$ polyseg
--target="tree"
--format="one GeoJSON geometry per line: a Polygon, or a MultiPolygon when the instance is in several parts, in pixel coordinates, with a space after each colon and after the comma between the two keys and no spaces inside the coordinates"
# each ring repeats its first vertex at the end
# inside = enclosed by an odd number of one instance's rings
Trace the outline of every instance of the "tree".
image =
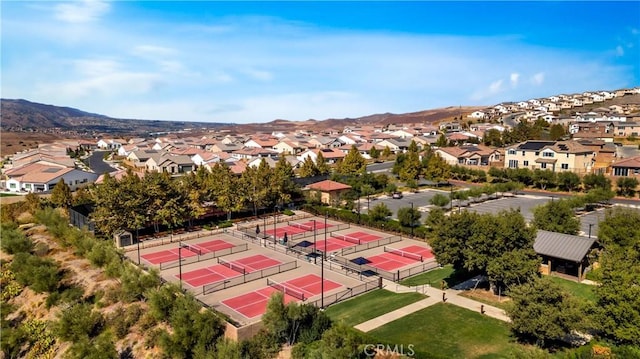
{"type": "Polygon", "coordinates": [[[450,198],[444,194],[438,193],[431,198],[430,203],[437,206],[442,207],[444,207],[450,203],[450,198]]]}
{"type": "Polygon", "coordinates": [[[51,194],[51,202],[57,206],[62,208],[67,209],[71,207],[73,199],[71,191],[68,185],[65,183],[62,177],[54,187],[51,194]]]}
{"type": "Polygon", "coordinates": [[[310,156],[306,156],[298,172],[298,174],[301,178],[312,177],[313,177],[319,174],[319,173],[318,169],[313,161],[310,156]]]}
{"type": "Polygon", "coordinates": [[[639,183],[636,178],[628,177],[621,177],[616,180],[616,185],[618,188],[618,193],[626,197],[632,197],[634,196],[639,183]]]}
{"type": "Polygon", "coordinates": [[[588,190],[599,188],[607,190],[611,190],[611,181],[606,177],[602,174],[588,174],[583,177],[583,183],[585,190],[590,191],[588,190]]]}
{"type": "Polygon", "coordinates": [[[509,293],[512,300],[506,311],[511,320],[511,329],[516,336],[526,342],[533,342],[544,348],[552,340],[558,340],[573,330],[580,328],[581,319],[584,314],[576,300],[568,294],[557,284],[546,278],[540,278],[521,285],[513,287],[509,293]]]}
{"type": "Polygon", "coordinates": [[[568,201],[560,199],[560,200],[551,201],[543,205],[538,206],[534,208],[533,213],[534,214],[533,225],[537,228],[543,230],[575,235],[580,231],[580,220],[576,218],[573,210],[568,201]]]}
{"type": "Polygon", "coordinates": [[[55,326],[55,334],[61,339],[65,341],[76,342],[85,339],[89,339],[97,336],[101,331],[105,321],[101,313],[92,309],[92,305],[88,303],[78,303],[63,310],[59,315],[59,319],[55,326]]]}
{"type": "Polygon", "coordinates": [[[565,127],[560,124],[554,124],[549,127],[549,136],[551,140],[555,141],[559,140],[565,136],[566,134],[565,127]]]}
{"type": "Polygon", "coordinates": [[[327,175],[327,174],[331,173],[331,169],[327,163],[322,153],[322,151],[318,151],[318,152],[315,163],[317,168],[320,175],[327,175]]]}
{"type": "Polygon", "coordinates": [[[409,227],[411,228],[417,226],[420,222],[421,212],[416,208],[409,207],[405,207],[398,209],[397,217],[401,225],[405,227],[409,227]]]}
{"type": "Polygon", "coordinates": [[[372,159],[377,160],[380,158],[381,151],[377,149],[378,148],[374,145],[370,148],[369,155],[372,159]]]}
{"type": "Polygon", "coordinates": [[[502,135],[500,131],[496,129],[488,129],[483,136],[482,142],[487,146],[502,147],[503,143],[502,139],[502,135]]]}
{"type": "Polygon", "coordinates": [[[363,158],[358,149],[354,144],[349,151],[339,164],[338,169],[341,174],[349,175],[354,174],[363,174],[366,170],[366,160],[363,158]]]}
{"type": "Polygon", "coordinates": [[[580,186],[581,182],[580,177],[576,173],[567,171],[557,173],[557,181],[558,187],[562,190],[568,191],[570,192],[576,189],[580,186]]]}
{"type": "Polygon", "coordinates": [[[489,278],[492,289],[496,292],[502,287],[507,287],[513,284],[512,277],[504,271],[511,269],[501,263],[494,263],[505,259],[517,259],[517,263],[524,267],[519,269],[516,282],[523,283],[533,278],[526,276],[537,272],[531,268],[535,254],[532,249],[536,234],[535,228],[529,227],[520,212],[513,210],[500,212],[495,215],[491,214],[478,214],[474,212],[464,211],[457,213],[453,213],[445,220],[444,215],[435,215],[429,218],[431,230],[433,235],[430,243],[439,264],[452,264],[455,269],[488,275],[491,268],[491,274],[489,278]],[[509,254],[506,253],[522,251],[521,253],[509,254]]]}
{"type": "Polygon", "coordinates": [[[435,144],[435,146],[439,148],[444,147],[446,147],[448,144],[448,140],[445,134],[440,134],[435,144]]]}
{"type": "Polygon", "coordinates": [[[324,333],[322,337],[320,352],[321,358],[333,359],[352,358],[359,358],[362,354],[362,345],[365,340],[361,336],[356,330],[347,326],[342,323],[338,323],[324,333]]]}
{"type": "Polygon", "coordinates": [[[620,344],[640,345],[640,233],[640,213],[632,209],[621,208],[606,211],[604,220],[599,223],[598,238],[603,247],[599,262],[601,266],[601,278],[600,285],[595,288],[598,309],[597,318],[604,336],[611,339],[620,344]]]}
{"type": "Polygon", "coordinates": [[[423,155],[421,165],[422,169],[421,171],[425,179],[435,181],[439,181],[447,179],[450,177],[451,170],[451,166],[437,153],[433,151],[430,147],[427,147],[423,155]]]}
{"type": "Polygon", "coordinates": [[[533,174],[533,182],[543,190],[544,190],[549,186],[553,186],[556,182],[556,173],[549,170],[534,169],[533,174]]]}
{"type": "Polygon", "coordinates": [[[369,218],[373,221],[377,221],[386,220],[389,216],[393,215],[392,214],[391,210],[387,207],[385,203],[379,203],[368,211],[369,218]]]}
{"type": "Polygon", "coordinates": [[[382,157],[384,160],[388,160],[391,157],[392,153],[390,148],[388,147],[390,146],[385,146],[385,147],[382,152],[382,157]]]}

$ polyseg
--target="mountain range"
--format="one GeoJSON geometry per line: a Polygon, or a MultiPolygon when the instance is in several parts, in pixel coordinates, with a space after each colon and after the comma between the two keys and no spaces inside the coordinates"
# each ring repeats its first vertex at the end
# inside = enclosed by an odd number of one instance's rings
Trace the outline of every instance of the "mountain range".
{"type": "Polygon", "coordinates": [[[100,114],[89,113],[78,109],[31,102],[23,99],[1,99],[0,104],[2,116],[2,132],[35,132],[86,135],[138,135],[159,132],[178,132],[190,128],[190,132],[222,129],[240,133],[253,133],[279,131],[291,131],[297,129],[313,129],[317,130],[329,128],[341,129],[345,126],[366,125],[387,125],[393,123],[434,123],[471,112],[482,107],[451,107],[401,114],[393,114],[389,113],[369,115],[357,118],[331,119],[322,120],[290,121],[280,119],[265,123],[241,124],[205,122],[165,121],[115,118],[100,114]]]}

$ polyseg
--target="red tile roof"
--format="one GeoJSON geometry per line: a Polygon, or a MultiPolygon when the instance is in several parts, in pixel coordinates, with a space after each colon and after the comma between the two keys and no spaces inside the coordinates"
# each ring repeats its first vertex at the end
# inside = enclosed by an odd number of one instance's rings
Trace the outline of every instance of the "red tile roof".
{"type": "Polygon", "coordinates": [[[310,189],[317,190],[325,192],[331,192],[329,191],[348,189],[352,188],[351,186],[338,182],[330,180],[325,180],[323,181],[314,183],[307,186],[310,189]]]}

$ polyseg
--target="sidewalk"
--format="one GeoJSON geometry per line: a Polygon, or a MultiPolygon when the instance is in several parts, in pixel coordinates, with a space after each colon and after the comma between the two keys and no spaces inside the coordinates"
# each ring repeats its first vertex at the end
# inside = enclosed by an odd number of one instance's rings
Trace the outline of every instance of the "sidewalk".
{"type": "Polygon", "coordinates": [[[459,295],[464,291],[452,289],[448,289],[444,291],[427,285],[410,288],[387,280],[383,280],[383,288],[396,293],[402,293],[417,292],[425,294],[429,297],[419,301],[359,324],[354,327],[364,332],[368,332],[395,320],[437,303],[443,302],[443,292],[444,294],[445,302],[454,305],[477,312],[480,312],[482,305],[484,310],[484,314],[490,317],[509,322],[509,318],[502,309],[479,302],[459,295]]]}

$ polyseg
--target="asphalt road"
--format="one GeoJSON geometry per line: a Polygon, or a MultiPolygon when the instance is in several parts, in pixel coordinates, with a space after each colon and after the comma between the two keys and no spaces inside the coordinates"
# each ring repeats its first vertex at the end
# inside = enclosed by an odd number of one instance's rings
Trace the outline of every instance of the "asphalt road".
{"type": "Polygon", "coordinates": [[[95,150],[91,154],[86,160],[86,162],[92,171],[100,175],[106,173],[115,172],[117,169],[111,166],[103,160],[103,156],[106,151],[102,151],[95,150]]]}

